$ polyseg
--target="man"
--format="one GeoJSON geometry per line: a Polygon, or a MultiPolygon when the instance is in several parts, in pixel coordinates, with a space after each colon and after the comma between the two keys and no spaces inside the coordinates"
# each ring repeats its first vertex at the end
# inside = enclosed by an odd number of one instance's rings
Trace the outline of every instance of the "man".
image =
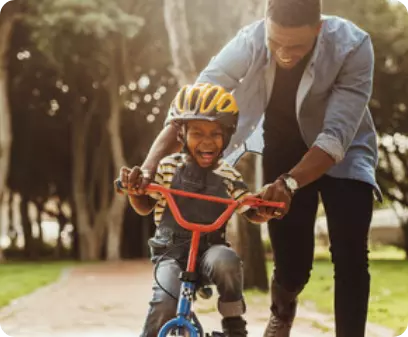
{"type": "MultiPolygon", "coordinates": [[[[224,155],[233,164],[246,149],[263,153],[264,181],[270,185],[260,194],[266,199],[286,202],[290,207],[289,212],[275,213],[276,219],[269,221],[269,231],[275,256],[275,267],[271,288],[272,295],[271,316],[264,337],[288,337],[296,312],[297,297],[309,280],[314,250],[314,224],[320,195],[326,211],[335,273],[335,312],[337,337],[363,337],[365,333],[370,279],[368,268],[367,238],[373,210],[373,189],[379,199],[381,194],[375,179],[375,170],[377,163],[377,146],[375,129],[367,105],[371,96],[374,58],[372,45],[369,35],[349,21],[336,17],[321,16],[321,0],[269,0],[265,18],[242,29],[211,61],[196,81],[217,84],[234,91],[241,113],[238,129],[224,155]]],[[[177,130],[168,124],[157,138],[144,165],[146,181],[164,155],[177,150],[179,146],[176,140],[177,130]]]]}

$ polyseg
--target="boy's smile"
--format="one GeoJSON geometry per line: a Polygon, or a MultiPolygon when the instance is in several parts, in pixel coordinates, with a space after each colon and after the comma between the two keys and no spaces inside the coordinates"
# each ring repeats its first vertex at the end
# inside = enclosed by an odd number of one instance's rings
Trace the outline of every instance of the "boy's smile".
{"type": "Polygon", "coordinates": [[[216,122],[195,120],[193,121],[189,121],[186,126],[187,128],[186,141],[187,147],[191,155],[201,167],[209,167],[213,165],[217,162],[223,148],[224,139],[222,126],[216,122]]]}

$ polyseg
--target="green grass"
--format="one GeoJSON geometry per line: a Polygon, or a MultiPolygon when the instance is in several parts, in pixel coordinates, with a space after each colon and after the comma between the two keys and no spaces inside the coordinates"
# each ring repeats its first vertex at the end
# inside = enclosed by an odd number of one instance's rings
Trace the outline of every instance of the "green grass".
{"type": "MultiPolygon", "coordinates": [[[[400,335],[406,330],[408,322],[408,261],[404,259],[404,253],[396,248],[388,247],[375,249],[370,254],[371,291],[368,318],[369,322],[392,328],[400,335]]],[[[327,313],[333,313],[333,294],[334,290],[333,267],[327,251],[318,251],[316,257],[310,281],[300,296],[300,302],[314,303],[316,310],[327,313]]],[[[273,265],[269,264],[269,270],[271,271],[273,265]]]]}
{"type": "Polygon", "coordinates": [[[56,281],[60,276],[63,269],[73,264],[73,262],[38,263],[16,263],[12,262],[8,263],[0,264],[0,307],[6,306],[13,300],[17,298],[28,294],[41,287],[56,281]]]}
{"type": "MultiPolygon", "coordinates": [[[[408,261],[398,260],[370,260],[371,286],[371,291],[368,320],[373,323],[389,327],[400,333],[404,332],[407,327],[408,321],[408,261]]],[[[324,312],[333,312],[333,268],[330,260],[318,260],[315,261],[311,279],[301,296],[299,301],[312,301],[316,306],[317,310],[324,312]]]]}

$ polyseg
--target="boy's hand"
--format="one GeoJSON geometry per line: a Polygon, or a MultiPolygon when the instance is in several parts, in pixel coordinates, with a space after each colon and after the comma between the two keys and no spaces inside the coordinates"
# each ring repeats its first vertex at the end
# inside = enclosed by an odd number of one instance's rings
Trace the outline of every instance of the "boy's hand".
{"type": "Polygon", "coordinates": [[[127,167],[121,167],[120,170],[119,175],[119,179],[121,184],[124,188],[128,188],[129,182],[128,184],[129,179],[129,175],[131,171],[131,169],[127,167]]]}
{"type": "Polygon", "coordinates": [[[124,187],[136,190],[136,194],[141,195],[145,194],[145,189],[148,184],[153,180],[153,174],[149,171],[141,168],[137,166],[135,166],[131,169],[122,166],[121,173],[121,181],[124,187]],[[123,173],[123,181],[122,178],[122,171],[123,173]]]}
{"type": "Polygon", "coordinates": [[[261,198],[265,200],[276,202],[285,202],[285,208],[283,209],[280,208],[262,207],[259,208],[257,214],[262,217],[270,219],[273,218],[281,219],[286,215],[289,210],[292,198],[292,195],[288,191],[281,180],[278,180],[273,183],[265,185],[262,189],[256,196],[261,198]]]}

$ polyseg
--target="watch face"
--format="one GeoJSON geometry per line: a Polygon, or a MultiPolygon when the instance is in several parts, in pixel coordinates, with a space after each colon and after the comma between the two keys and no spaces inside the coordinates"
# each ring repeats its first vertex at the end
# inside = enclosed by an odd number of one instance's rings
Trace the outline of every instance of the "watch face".
{"type": "Polygon", "coordinates": [[[298,184],[297,184],[296,180],[290,177],[289,176],[286,180],[286,182],[289,188],[294,191],[295,190],[298,188],[298,184]]]}

